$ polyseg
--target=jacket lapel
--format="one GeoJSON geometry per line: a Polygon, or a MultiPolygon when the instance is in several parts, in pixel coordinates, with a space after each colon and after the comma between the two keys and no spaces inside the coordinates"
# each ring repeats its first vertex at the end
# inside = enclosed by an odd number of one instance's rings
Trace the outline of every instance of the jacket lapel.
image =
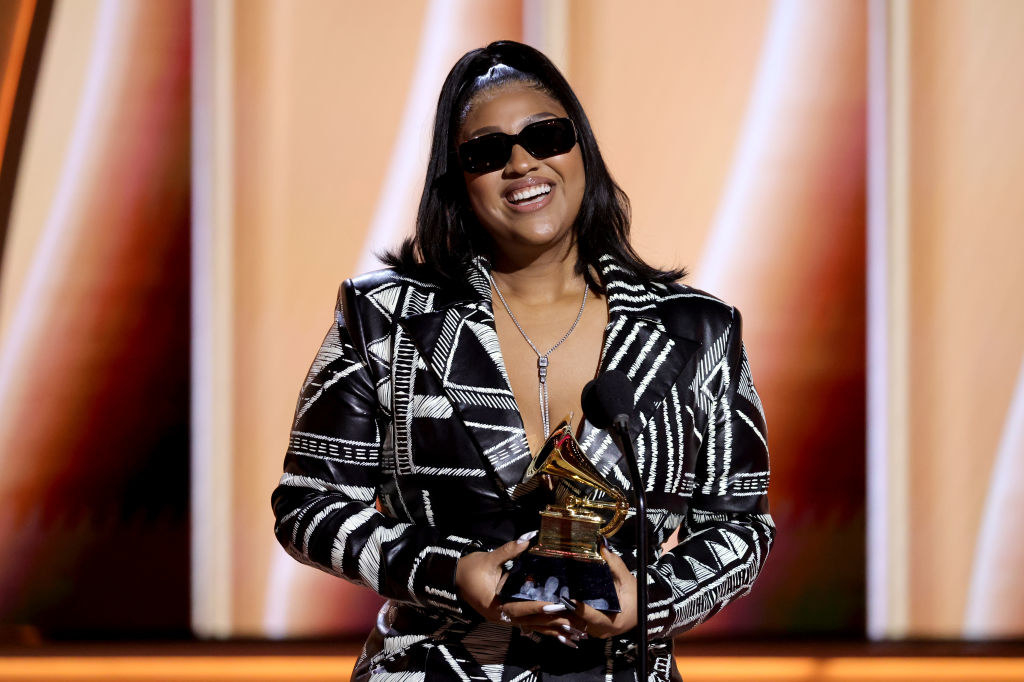
{"type": "Polygon", "coordinates": [[[455,407],[463,424],[507,494],[521,479],[531,458],[520,414],[510,384],[500,350],[490,299],[490,282],[487,275],[489,265],[483,257],[477,257],[466,274],[476,295],[440,306],[436,310],[400,318],[400,322],[439,381],[445,394],[455,407]]]}
{"type": "MultiPolygon", "coordinates": [[[[692,362],[702,344],[694,338],[696,334],[678,323],[679,317],[672,309],[679,303],[667,286],[644,282],[616,264],[608,255],[599,260],[599,271],[608,292],[609,319],[600,364],[600,374],[617,368],[628,376],[634,388],[634,408],[630,418],[629,436],[634,445],[684,369],[692,362]]],[[[619,450],[607,430],[594,429],[588,422],[581,436],[581,443],[598,470],[612,478],[623,488],[630,488],[628,469],[619,450]]],[[[644,455],[638,452],[642,471],[644,455]]]]}

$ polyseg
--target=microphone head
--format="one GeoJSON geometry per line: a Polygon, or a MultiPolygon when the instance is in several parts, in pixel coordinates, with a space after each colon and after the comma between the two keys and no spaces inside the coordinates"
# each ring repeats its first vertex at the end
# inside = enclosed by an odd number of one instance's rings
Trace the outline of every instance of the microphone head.
{"type": "Polygon", "coordinates": [[[597,428],[603,429],[609,426],[621,415],[629,416],[633,410],[634,402],[634,392],[632,384],[626,374],[619,370],[612,370],[587,383],[583,390],[581,397],[581,405],[588,420],[597,428]]]}

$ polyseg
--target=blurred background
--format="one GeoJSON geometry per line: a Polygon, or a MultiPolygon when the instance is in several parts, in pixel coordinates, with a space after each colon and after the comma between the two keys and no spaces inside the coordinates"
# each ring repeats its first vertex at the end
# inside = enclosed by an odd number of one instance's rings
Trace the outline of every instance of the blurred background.
{"type": "MultiPolygon", "coordinates": [[[[747,349],[768,418],[772,463],[771,504],[779,539],[753,592],[681,639],[686,679],[1024,679],[1024,519],[1024,126],[1024,2],[1017,0],[388,0],[1,0],[0,25],[0,548],[0,679],[42,679],[69,643],[92,643],[84,661],[137,642],[206,645],[243,642],[288,657],[287,642],[314,643],[307,666],[280,679],[337,679],[373,624],[380,597],[293,561],[275,542],[269,498],[280,472],[299,386],[332,318],[337,285],[345,278],[380,266],[373,255],[409,233],[422,187],[434,106],[445,74],[462,53],[496,39],[517,39],[541,49],[564,71],[588,113],[610,170],[633,202],[633,244],[653,265],[689,267],[689,281],[743,310],[747,349]],[[939,672],[892,672],[895,658],[944,660],[939,672]]],[[[247,673],[235,662],[236,679],[272,679],[266,660],[247,673]]],[[[54,678],[71,680],[83,670],[72,656],[54,678]]],[[[161,651],[138,658],[143,679],[161,651]]],[[[181,680],[206,676],[183,667],[181,680]]]]}

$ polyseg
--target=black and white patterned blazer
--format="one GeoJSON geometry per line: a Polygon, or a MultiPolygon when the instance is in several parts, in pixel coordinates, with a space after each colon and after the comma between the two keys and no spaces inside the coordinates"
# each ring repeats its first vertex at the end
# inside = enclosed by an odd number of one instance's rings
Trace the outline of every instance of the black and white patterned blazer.
{"type": "MultiPolygon", "coordinates": [[[[582,641],[578,651],[541,637],[539,643],[504,625],[483,622],[457,595],[454,580],[457,560],[466,553],[497,546],[537,527],[537,508],[517,495],[517,486],[531,459],[522,422],[508,379],[495,330],[486,258],[477,257],[465,273],[472,292],[459,294],[386,268],[346,281],[340,289],[335,319],[311,367],[300,394],[282,477],[272,496],[276,537],[294,558],[371,589],[388,598],[356,668],[356,679],[388,679],[391,673],[407,672],[401,679],[524,680],[563,674],[568,678],[633,679],[634,651],[627,637],[582,641]]],[[[661,285],[642,281],[605,255],[597,267],[608,294],[609,317],[600,362],[601,371],[620,368],[632,379],[636,398],[631,428],[648,497],[648,526],[655,549],[678,527],[680,543],[648,567],[650,638],[660,643],[654,668],[663,680],[672,670],[670,638],[700,623],[751,588],[775,536],[767,502],[769,468],[764,416],[742,344],[740,312],[716,298],[682,284],[661,285]]],[[[579,440],[600,471],[626,491],[631,488],[625,463],[608,433],[585,423],[579,440]]],[[[632,514],[610,545],[634,569],[635,518],[632,514]]]]}

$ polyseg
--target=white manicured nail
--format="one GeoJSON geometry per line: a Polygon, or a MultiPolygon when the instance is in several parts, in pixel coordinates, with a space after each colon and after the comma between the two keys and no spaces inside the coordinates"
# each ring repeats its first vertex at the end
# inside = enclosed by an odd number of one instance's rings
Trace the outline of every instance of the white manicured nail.
{"type": "Polygon", "coordinates": [[[538,532],[539,531],[535,530],[524,534],[518,538],[517,543],[520,544],[525,544],[537,536],[538,532]]]}
{"type": "Polygon", "coordinates": [[[552,603],[554,604],[549,604],[542,607],[542,611],[549,614],[562,612],[568,610],[565,604],[559,603],[552,603]]]}
{"type": "Polygon", "coordinates": [[[569,636],[575,641],[582,639],[585,639],[589,636],[584,632],[573,627],[567,624],[563,624],[560,626],[563,631],[567,632],[569,636]]]}
{"type": "Polygon", "coordinates": [[[562,635],[558,635],[557,638],[562,644],[569,646],[573,648],[578,648],[578,645],[576,643],[562,635]]]}

